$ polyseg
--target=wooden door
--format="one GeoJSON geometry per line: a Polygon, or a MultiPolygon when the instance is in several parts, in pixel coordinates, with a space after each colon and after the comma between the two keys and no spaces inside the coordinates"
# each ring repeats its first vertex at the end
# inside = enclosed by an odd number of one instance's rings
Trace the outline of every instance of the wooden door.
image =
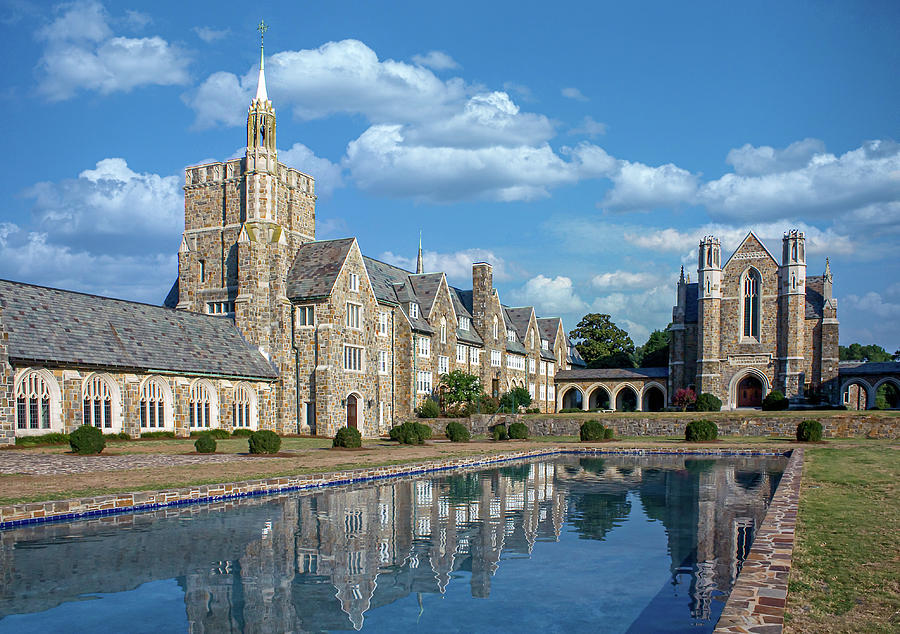
{"type": "Polygon", "coordinates": [[[357,397],[354,395],[350,395],[347,400],[347,427],[357,428],[357,397]]]}
{"type": "Polygon", "coordinates": [[[760,407],[762,403],[762,386],[760,380],[754,377],[746,377],[740,381],[738,388],[738,392],[737,407],[760,407]]]}

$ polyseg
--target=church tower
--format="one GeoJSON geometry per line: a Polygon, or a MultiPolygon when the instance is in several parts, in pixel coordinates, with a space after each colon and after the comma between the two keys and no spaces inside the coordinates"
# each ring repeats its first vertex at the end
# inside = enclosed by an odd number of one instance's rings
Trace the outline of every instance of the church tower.
{"type": "MultiPolygon", "coordinates": [[[[276,402],[279,411],[273,416],[260,415],[260,420],[278,420],[278,431],[296,432],[294,397],[294,368],[292,363],[290,304],[286,296],[285,279],[299,245],[315,240],[315,195],[313,178],[278,161],[277,157],[275,108],[267,93],[263,48],[261,41],[258,85],[248,108],[245,153],[242,158],[185,168],[185,229],[179,253],[178,308],[232,319],[247,341],[258,348],[273,364],[281,375],[276,402]]],[[[260,23],[260,31],[263,36],[267,27],[260,23]]]]}
{"type": "Polygon", "coordinates": [[[698,334],[699,340],[697,366],[696,391],[698,395],[706,392],[718,395],[721,391],[720,354],[722,283],[721,246],[719,239],[708,235],[699,243],[698,264],[698,334]]]}
{"type": "Polygon", "coordinates": [[[806,349],[806,275],[805,238],[803,233],[797,230],[791,230],[783,235],[782,264],[780,268],[779,293],[779,335],[778,356],[780,360],[780,381],[784,388],[784,394],[789,398],[795,399],[801,396],[804,380],[809,381],[812,377],[804,377],[806,349]]]}

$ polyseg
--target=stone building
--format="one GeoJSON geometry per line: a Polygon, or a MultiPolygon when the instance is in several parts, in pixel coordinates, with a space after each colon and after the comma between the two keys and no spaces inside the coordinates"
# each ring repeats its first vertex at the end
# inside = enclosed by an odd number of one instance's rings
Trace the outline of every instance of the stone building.
{"type": "Polygon", "coordinates": [[[722,400],[724,409],[759,406],[770,390],[780,390],[795,404],[806,402],[839,402],[837,301],[832,294],[833,277],[827,259],[822,276],[807,276],[804,233],[797,231],[784,233],[780,263],[751,231],[729,259],[723,263],[719,239],[709,236],[700,241],[697,282],[686,281],[683,270],[677,286],[677,300],[670,329],[668,388],[671,396],[680,388],[693,388],[697,394],[709,392],[722,400]]]}
{"type": "Polygon", "coordinates": [[[262,50],[257,91],[248,109],[245,156],[185,169],[185,227],[178,253],[178,277],[162,308],[13,282],[0,282],[0,444],[13,444],[15,436],[71,431],[85,422],[135,437],[144,432],[161,430],[186,435],[195,429],[244,427],[332,436],[342,425],[356,426],[365,436],[376,436],[408,418],[426,398],[440,399],[439,377],[457,368],[480,377],[484,390],[496,397],[514,387],[527,388],[541,412],[555,411],[554,373],[583,364],[567,340],[560,319],[539,319],[532,307],[511,308],[500,303],[489,263],[474,263],[472,291],[450,286],[444,273],[425,273],[420,243],[417,272],[413,273],[362,255],[356,239],[315,241],[315,179],[278,161],[275,108],[267,95],[262,50]]]}

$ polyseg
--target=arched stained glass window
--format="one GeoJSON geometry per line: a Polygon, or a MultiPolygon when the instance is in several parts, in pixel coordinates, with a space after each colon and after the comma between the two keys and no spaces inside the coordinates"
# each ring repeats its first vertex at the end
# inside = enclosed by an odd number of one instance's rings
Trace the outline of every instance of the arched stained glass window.
{"type": "Polygon", "coordinates": [[[743,279],[743,316],[742,333],[744,337],[759,338],[760,322],[760,277],[758,272],[754,269],[748,270],[743,279]]]}
{"type": "Polygon", "coordinates": [[[212,416],[213,412],[212,403],[212,396],[209,388],[204,382],[198,382],[193,385],[190,392],[189,409],[189,427],[194,428],[208,428],[213,426],[212,416]]]}
{"type": "Polygon", "coordinates": [[[158,379],[149,379],[144,385],[141,392],[140,411],[140,424],[142,428],[154,429],[166,427],[165,404],[165,393],[164,388],[158,379]]]}
{"type": "Polygon", "coordinates": [[[103,376],[94,376],[83,387],[83,424],[90,425],[103,429],[111,429],[113,425],[113,395],[108,381],[103,376]]]}
{"type": "Polygon", "coordinates": [[[16,388],[16,429],[25,430],[51,429],[51,395],[50,388],[46,380],[39,372],[29,371],[20,378],[16,388]]]}

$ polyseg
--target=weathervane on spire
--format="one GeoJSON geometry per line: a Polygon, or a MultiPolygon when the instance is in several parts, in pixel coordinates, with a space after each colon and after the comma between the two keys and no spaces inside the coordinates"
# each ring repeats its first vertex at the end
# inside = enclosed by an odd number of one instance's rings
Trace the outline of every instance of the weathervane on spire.
{"type": "Polygon", "coordinates": [[[261,40],[261,47],[264,42],[264,36],[267,31],[269,27],[264,21],[260,21],[260,22],[257,28],[260,34],[261,40]]]}

